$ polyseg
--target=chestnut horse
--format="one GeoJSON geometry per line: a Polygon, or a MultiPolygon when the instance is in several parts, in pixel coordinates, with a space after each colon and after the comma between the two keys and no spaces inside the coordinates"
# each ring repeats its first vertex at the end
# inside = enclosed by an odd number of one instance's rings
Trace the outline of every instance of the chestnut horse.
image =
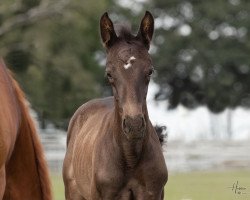
{"type": "Polygon", "coordinates": [[[36,131],[34,123],[30,115],[26,100],[22,91],[5,66],[3,60],[0,59],[0,199],[7,200],[51,200],[50,182],[46,163],[44,157],[43,151],[36,131]]]}
{"type": "Polygon", "coordinates": [[[67,200],[160,200],[164,198],[164,186],[167,182],[168,174],[159,139],[155,130],[150,121],[148,114],[146,100],[147,93],[150,77],[153,72],[152,62],[148,52],[154,29],[154,20],[151,14],[147,11],[141,22],[138,34],[134,36],[127,27],[121,25],[119,30],[115,30],[112,22],[106,13],[101,17],[100,24],[101,37],[107,52],[106,74],[113,91],[114,97],[93,100],[86,103],[79,108],[71,119],[68,131],[67,146],[67,150],[64,162],[63,175],[65,186],[65,195],[67,200]]]}

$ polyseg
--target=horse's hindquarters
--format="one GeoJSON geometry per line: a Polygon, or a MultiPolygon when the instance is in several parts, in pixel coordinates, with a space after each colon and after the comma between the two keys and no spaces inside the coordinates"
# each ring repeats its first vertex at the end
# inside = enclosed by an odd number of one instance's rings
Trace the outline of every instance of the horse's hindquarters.
{"type": "Polygon", "coordinates": [[[1,91],[0,100],[0,199],[2,199],[3,194],[2,194],[5,189],[3,199],[10,200],[8,199],[46,200],[51,200],[50,183],[48,175],[47,166],[43,154],[41,144],[38,138],[34,123],[30,115],[26,100],[23,92],[16,81],[12,78],[11,74],[7,69],[2,61],[0,59],[0,93],[1,91]]]}
{"type": "Polygon", "coordinates": [[[0,199],[2,199],[4,194],[6,182],[5,177],[5,165],[4,165],[6,158],[6,149],[3,138],[1,134],[1,131],[0,134],[0,199]]]}

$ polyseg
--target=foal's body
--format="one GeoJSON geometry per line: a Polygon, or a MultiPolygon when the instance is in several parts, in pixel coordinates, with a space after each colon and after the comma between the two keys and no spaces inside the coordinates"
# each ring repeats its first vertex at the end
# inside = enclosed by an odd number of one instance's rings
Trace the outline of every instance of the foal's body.
{"type": "Polygon", "coordinates": [[[94,100],[82,105],[77,111],[70,122],[68,137],[68,149],[64,165],[69,165],[70,170],[66,171],[64,175],[68,189],[66,192],[67,199],[82,200],[98,199],[113,200],[128,200],[133,199],[140,200],[159,200],[162,196],[163,190],[167,177],[167,172],[159,139],[149,121],[146,136],[142,141],[136,141],[131,144],[126,138],[119,138],[122,134],[118,132],[119,128],[115,126],[116,116],[113,96],[105,99],[94,100]]]}
{"type": "Polygon", "coordinates": [[[71,120],[68,132],[67,149],[63,170],[66,199],[69,200],[159,200],[163,199],[164,186],[167,180],[167,171],[159,139],[149,119],[146,102],[146,98],[148,86],[153,69],[151,60],[148,51],[153,32],[153,27],[154,21],[152,15],[147,11],[141,23],[138,35],[134,36],[126,29],[121,30],[117,36],[111,21],[106,13],[101,17],[100,24],[102,40],[107,50],[107,59],[106,72],[110,85],[112,86],[114,97],[90,101],[79,108],[71,120]]]}

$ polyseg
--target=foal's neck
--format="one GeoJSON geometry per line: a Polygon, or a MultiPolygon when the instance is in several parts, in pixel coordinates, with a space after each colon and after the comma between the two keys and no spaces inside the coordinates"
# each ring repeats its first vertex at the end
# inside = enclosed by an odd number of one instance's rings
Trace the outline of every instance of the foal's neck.
{"type": "Polygon", "coordinates": [[[147,107],[145,106],[146,112],[145,116],[146,126],[145,136],[141,139],[128,140],[128,139],[123,132],[121,124],[122,124],[122,120],[119,113],[118,108],[118,104],[117,106],[115,102],[114,121],[115,126],[114,129],[114,137],[120,149],[120,151],[122,162],[124,162],[128,169],[134,169],[140,161],[142,157],[144,149],[145,144],[148,138],[148,127],[149,121],[147,111],[147,107]]]}

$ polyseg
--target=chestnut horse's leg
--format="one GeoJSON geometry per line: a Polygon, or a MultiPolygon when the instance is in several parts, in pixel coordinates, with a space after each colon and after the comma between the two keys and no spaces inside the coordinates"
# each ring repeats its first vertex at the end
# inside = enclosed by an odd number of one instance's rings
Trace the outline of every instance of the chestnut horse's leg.
{"type": "Polygon", "coordinates": [[[2,166],[0,170],[0,199],[2,199],[5,191],[6,181],[6,179],[5,166],[2,166]]]}

